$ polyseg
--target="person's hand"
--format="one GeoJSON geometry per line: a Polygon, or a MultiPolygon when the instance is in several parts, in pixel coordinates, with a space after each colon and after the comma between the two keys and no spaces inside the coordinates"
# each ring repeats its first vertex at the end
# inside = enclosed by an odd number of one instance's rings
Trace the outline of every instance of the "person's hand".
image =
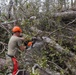
{"type": "Polygon", "coordinates": [[[23,42],[25,39],[24,37],[20,37],[20,38],[23,42]]]}

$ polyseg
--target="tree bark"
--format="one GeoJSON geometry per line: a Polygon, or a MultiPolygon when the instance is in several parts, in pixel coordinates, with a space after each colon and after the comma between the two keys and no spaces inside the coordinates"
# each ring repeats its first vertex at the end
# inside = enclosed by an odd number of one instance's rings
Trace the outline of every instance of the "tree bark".
{"type": "MultiPolygon", "coordinates": [[[[42,37],[42,38],[45,43],[49,43],[51,47],[55,48],[57,51],[63,54],[63,52],[66,52],[66,50],[53,40],[50,38],[45,36],[45,35],[43,36],[42,37]]],[[[34,32],[38,33],[36,34],[43,34],[44,32],[40,30],[36,29],[38,28],[33,27],[29,28],[34,32]]],[[[75,54],[69,51],[68,55],[71,56],[75,56],[75,54]]],[[[46,32],[45,34],[47,34],[46,32]]],[[[40,35],[38,35],[38,36],[39,36],[40,35]]]]}
{"type": "Polygon", "coordinates": [[[13,7],[13,2],[14,1],[10,0],[8,10],[8,19],[10,19],[11,15],[12,5],[13,7]]]}
{"type": "Polygon", "coordinates": [[[51,16],[55,18],[60,17],[62,19],[67,19],[65,20],[69,19],[73,19],[76,18],[76,11],[66,11],[64,12],[60,12],[51,14],[51,16]]]}

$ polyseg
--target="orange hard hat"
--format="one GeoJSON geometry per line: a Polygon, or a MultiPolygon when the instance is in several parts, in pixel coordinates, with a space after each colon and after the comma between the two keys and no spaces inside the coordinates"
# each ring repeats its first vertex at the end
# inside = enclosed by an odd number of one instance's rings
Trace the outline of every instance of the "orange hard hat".
{"type": "Polygon", "coordinates": [[[18,26],[14,26],[12,30],[12,32],[22,32],[21,28],[18,26]]]}

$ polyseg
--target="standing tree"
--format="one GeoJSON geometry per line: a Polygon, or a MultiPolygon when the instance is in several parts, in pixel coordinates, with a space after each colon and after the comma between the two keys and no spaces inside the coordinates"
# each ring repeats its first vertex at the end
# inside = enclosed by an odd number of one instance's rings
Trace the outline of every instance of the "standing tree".
{"type": "Polygon", "coordinates": [[[11,12],[13,4],[13,0],[10,0],[9,2],[8,13],[8,19],[12,18],[11,17],[11,12]]]}

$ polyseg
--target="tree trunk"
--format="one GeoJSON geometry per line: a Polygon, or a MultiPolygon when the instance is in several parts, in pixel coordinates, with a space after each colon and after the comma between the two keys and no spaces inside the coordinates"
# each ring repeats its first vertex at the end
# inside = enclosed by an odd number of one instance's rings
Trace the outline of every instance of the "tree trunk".
{"type": "MultiPolygon", "coordinates": [[[[45,37],[45,35],[44,36],[42,36],[42,39],[43,39],[43,44],[45,42],[45,43],[49,43],[51,47],[55,48],[59,52],[62,53],[62,54],[66,52],[66,50],[57,43],[56,42],[48,37],[45,37]]],[[[31,29],[33,32],[36,32],[37,34],[43,34],[43,32],[41,30],[39,30],[36,28],[35,27],[31,27],[31,29]]],[[[69,55],[69,56],[75,56],[75,54],[69,51],[69,53],[67,55],[69,55]]],[[[46,33],[45,33],[46,34],[46,33]]],[[[38,35],[39,36],[39,35],[38,35]]]]}
{"type": "Polygon", "coordinates": [[[11,12],[13,4],[13,2],[14,1],[10,0],[8,10],[8,19],[12,18],[11,17],[11,12]]]}
{"type": "Polygon", "coordinates": [[[49,5],[49,0],[46,0],[45,4],[46,8],[46,12],[49,12],[49,8],[50,4],[49,5]]]}
{"type": "Polygon", "coordinates": [[[76,11],[67,11],[63,12],[59,12],[54,14],[55,13],[51,14],[51,16],[56,18],[59,17],[62,19],[66,19],[65,20],[67,19],[68,20],[76,18],[76,11]]]}
{"type": "Polygon", "coordinates": [[[66,0],[62,1],[64,2],[64,10],[68,9],[66,7],[66,0]]]}
{"type": "Polygon", "coordinates": [[[76,0],[74,0],[74,6],[76,9],[76,0]]]}
{"type": "Polygon", "coordinates": [[[73,0],[71,0],[71,8],[73,8],[73,0]]]}

